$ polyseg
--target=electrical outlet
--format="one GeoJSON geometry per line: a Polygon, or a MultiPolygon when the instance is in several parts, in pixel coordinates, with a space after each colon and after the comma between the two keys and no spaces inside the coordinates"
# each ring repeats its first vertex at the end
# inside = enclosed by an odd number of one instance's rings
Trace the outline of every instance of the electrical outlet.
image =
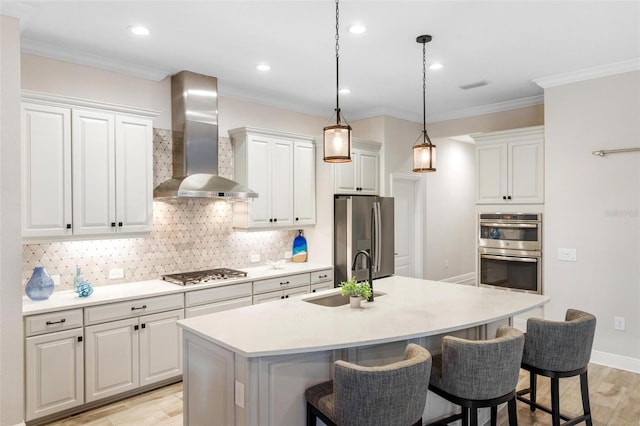
{"type": "Polygon", "coordinates": [[[108,279],[119,279],[124,278],[124,269],[120,268],[113,268],[108,270],[108,279]]]}
{"type": "Polygon", "coordinates": [[[558,248],[558,259],[562,261],[570,261],[575,262],[577,258],[577,256],[576,249],[568,248],[558,248]]]}
{"type": "Polygon", "coordinates": [[[260,262],[260,255],[258,254],[254,254],[250,255],[250,261],[251,263],[255,263],[260,262]]]}
{"type": "Polygon", "coordinates": [[[614,327],[616,330],[625,331],[626,328],[625,319],[624,317],[615,316],[614,319],[614,327]]]}
{"type": "Polygon", "coordinates": [[[445,259],[444,262],[444,267],[447,268],[449,267],[449,263],[448,259],[445,259]]]}
{"type": "Polygon", "coordinates": [[[284,259],[291,259],[292,257],[292,251],[285,251],[284,255],[284,259]]]}
{"type": "Polygon", "coordinates": [[[51,275],[51,277],[54,283],[54,286],[59,286],[60,284],[60,275],[51,275]]]}

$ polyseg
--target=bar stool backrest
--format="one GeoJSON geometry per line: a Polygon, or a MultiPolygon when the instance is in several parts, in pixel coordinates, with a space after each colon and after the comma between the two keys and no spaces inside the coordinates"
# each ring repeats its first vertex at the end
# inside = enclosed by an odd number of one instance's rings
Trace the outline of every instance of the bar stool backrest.
{"type": "Polygon", "coordinates": [[[411,425],[421,418],[425,407],[432,361],[431,355],[427,349],[415,344],[407,344],[404,360],[383,366],[367,367],[339,360],[335,362],[334,385],[336,421],[340,425],[411,425]]]}
{"type": "Polygon", "coordinates": [[[496,338],[487,340],[468,340],[446,335],[442,341],[442,382],[441,387],[444,391],[461,398],[472,400],[485,400],[497,398],[505,395],[514,390],[517,384],[524,345],[524,336],[520,331],[510,327],[502,326],[497,330],[496,338]]]}
{"type": "Polygon", "coordinates": [[[587,366],[590,358],[595,333],[596,319],[594,315],[575,309],[568,309],[564,321],[552,321],[535,318],[528,319],[523,359],[523,363],[542,370],[561,372],[566,372],[581,369],[587,366]]]}

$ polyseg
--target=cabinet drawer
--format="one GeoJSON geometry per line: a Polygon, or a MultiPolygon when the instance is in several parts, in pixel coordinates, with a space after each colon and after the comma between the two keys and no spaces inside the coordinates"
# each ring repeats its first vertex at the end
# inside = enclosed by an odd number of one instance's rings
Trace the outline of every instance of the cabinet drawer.
{"type": "Polygon", "coordinates": [[[309,275],[311,275],[311,283],[312,285],[318,283],[329,282],[333,282],[333,268],[329,268],[331,269],[326,269],[319,271],[313,272],[309,275]]]}
{"type": "Polygon", "coordinates": [[[25,318],[25,336],[31,336],[70,329],[84,326],[83,325],[83,320],[82,309],[76,309],[70,310],[29,316],[25,318]]]}
{"type": "Polygon", "coordinates": [[[236,299],[228,300],[212,303],[185,308],[185,317],[188,318],[233,309],[245,306],[250,306],[252,302],[251,294],[249,296],[236,299]]]}
{"type": "Polygon", "coordinates": [[[176,309],[184,308],[184,298],[182,294],[173,294],[171,295],[140,299],[85,308],[85,325],[95,324],[120,319],[135,317],[152,313],[161,312],[176,309]]]}
{"type": "Polygon", "coordinates": [[[251,282],[230,285],[202,290],[190,291],[185,294],[185,301],[186,307],[188,307],[238,298],[244,297],[252,295],[252,287],[251,282]]]}
{"type": "Polygon", "coordinates": [[[332,282],[321,282],[323,283],[319,283],[311,284],[311,293],[313,293],[317,292],[334,288],[332,282]]]}
{"type": "Polygon", "coordinates": [[[253,293],[255,294],[302,286],[308,286],[310,283],[310,273],[305,273],[303,274],[299,274],[269,279],[254,281],[253,284],[253,293]]]}

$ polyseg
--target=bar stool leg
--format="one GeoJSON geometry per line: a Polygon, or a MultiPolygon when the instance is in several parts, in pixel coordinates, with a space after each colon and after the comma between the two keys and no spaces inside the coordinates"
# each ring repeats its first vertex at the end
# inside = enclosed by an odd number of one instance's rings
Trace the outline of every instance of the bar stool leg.
{"type": "Polygon", "coordinates": [[[517,426],[518,422],[517,421],[516,397],[508,401],[509,426],[517,426]]]}
{"type": "Polygon", "coordinates": [[[470,411],[470,426],[478,426],[478,412],[477,408],[473,407],[470,411]]]}
{"type": "MultiPolygon", "coordinates": [[[[536,393],[537,377],[536,373],[530,372],[530,399],[534,404],[536,401],[536,393]]],[[[530,409],[532,412],[536,409],[535,405],[530,405],[530,409]]]]}
{"type": "Polygon", "coordinates": [[[462,407],[462,426],[469,426],[469,408],[466,407],[462,407]]]}
{"type": "Polygon", "coordinates": [[[551,378],[551,391],[552,413],[552,426],[560,426],[560,414],[559,391],[559,378],[551,378]]]}
{"type": "Polygon", "coordinates": [[[592,421],[591,416],[589,396],[588,385],[588,380],[587,373],[586,371],[580,375],[581,390],[584,415],[588,417],[585,420],[587,426],[592,426],[592,421]]]}
{"type": "Polygon", "coordinates": [[[491,412],[491,421],[490,425],[493,426],[497,426],[497,406],[492,406],[490,410],[491,412]]]}

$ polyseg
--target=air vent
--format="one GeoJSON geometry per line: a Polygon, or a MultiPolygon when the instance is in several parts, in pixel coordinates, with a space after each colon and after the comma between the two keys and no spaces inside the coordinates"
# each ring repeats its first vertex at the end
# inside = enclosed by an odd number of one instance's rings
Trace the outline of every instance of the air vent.
{"type": "Polygon", "coordinates": [[[461,86],[458,87],[463,90],[467,90],[476,88],[488,85],[489,83],[488,81],[485,80],[461,86]]]}

